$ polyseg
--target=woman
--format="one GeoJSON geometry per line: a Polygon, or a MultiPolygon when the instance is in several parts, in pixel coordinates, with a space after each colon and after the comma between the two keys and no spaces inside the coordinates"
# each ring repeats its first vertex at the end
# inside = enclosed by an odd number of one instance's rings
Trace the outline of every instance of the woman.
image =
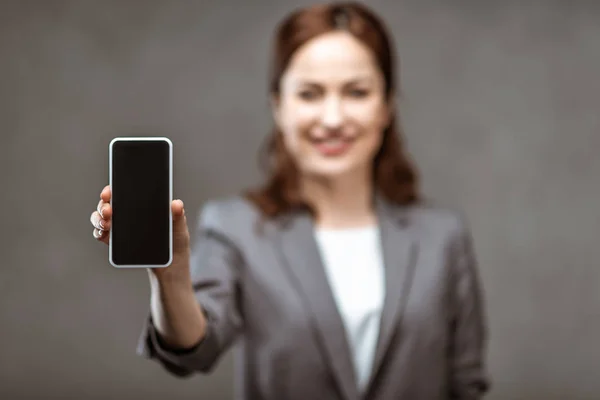
{"type": "MultiPolygon", "coordinates": [[[[241,196],[207,203],[202,210],[192,247],[182,201],[173,201],[175,254],[171,267],[149,270],[151,289],[151,310],[140,341],[139,353],[160,362],[170,373],[180,376],[210,372],[224,352],[238,339],[239,393],[244,399],[368,399],[389,400],[480,399],[489,387],[484,364],[486,328],[481,290],[467,226],[456,213],[422,203],[418,194],[416,174],[402,148],[394,111],[395,69],[389,39],[380,20],[356,2],[308,7],[291,14],[278,29],[270,83],[275,129],[267,146],[268,176],[265,186],[241,196]]],[[[107,244],[110,225],[110,189],[105,187],[93,218],[95,237],[107,244]]]]}

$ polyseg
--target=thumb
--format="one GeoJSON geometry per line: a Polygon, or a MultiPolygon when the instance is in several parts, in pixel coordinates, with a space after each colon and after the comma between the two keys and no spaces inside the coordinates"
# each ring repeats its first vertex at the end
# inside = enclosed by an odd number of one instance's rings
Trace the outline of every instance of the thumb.
{"type": "Polygon", "coordinates": [[[189,245],[189,233],[188,229],[183,201],[177,199],[172,202],[173,227],[174,251],[180,251],[185,250],[189,245]]]}
{"type": "Polygon", "coordinates": [[[171,207],[172,207],[173,225],[174,230],[187,229],[186,220],[185,210],[183,201],[179,199],[173,201],[171,207]]]}

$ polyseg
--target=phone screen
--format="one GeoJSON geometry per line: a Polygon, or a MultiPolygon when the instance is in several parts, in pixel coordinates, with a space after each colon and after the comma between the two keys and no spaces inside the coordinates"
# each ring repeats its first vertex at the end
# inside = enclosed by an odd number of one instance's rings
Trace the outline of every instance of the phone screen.
{"type": "Polygon", "coordinates": [[[111,220],[110,245],[110,259],[112,266],[151,266],[155,267],[168,265],[171,260],[172,230],[171,202],[172,192],[172,146],[169,139],[115,139],[111,144],[110,158],[111,172],[111,203],[113,214],[111,220]]]}

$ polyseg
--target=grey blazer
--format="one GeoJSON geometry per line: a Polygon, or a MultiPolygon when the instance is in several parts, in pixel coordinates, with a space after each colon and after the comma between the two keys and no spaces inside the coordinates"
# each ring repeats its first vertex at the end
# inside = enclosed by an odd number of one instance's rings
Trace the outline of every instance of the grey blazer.
{"type": "Polygon", "coordinates": [[[489,388],[485,359],[487,329],[481,288],[469,230],[466,223],[457,213],[437,207],[421,205],[408,208],[395,207],[378,198],[376,202],[381,234],[386,278],[386,296],[371,381],[364,393],[359,393],[343,324],[327,281],[313,234],[312,218],[307,214],[297,213],[261,224],[258,212],[245,199],[234,197],[206,203],[202,209],[196,226],[191,265],[195,291],[208,319],[207,337],[194,348],[181,351],[166,348],[158,335],[150,317],[146,318],[138,348],[139,354],[159,362],[170,373],[181,377],[210,372],[227,349],[236,341],[236,398],[252,400],[396,400],[480,399],[489,388]]]}

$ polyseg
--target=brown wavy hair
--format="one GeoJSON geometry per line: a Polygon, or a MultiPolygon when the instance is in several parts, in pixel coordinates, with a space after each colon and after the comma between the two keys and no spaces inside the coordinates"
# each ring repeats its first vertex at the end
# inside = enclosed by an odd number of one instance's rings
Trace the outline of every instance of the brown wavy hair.
{"type": "MultiPolygon", "coordinates": [[[[363,5],[355,2],[338,2],[299,9],[292,13],[280,23],[276,30],[270,73],[270,96],[277,98],[280,92],[280,80],[296,50],[308,41],[322,34],[342,29],[350,33],[371,49],[384,78],[386,98],[391,101],[397,92],[395,77],[395,63],[391,40],[382,21],[371,11],[363,5]]],[[[299,188],[299,172],[292,157],[286,149],[281,132],[276,126],[268,137],[262,150],[259,155],[261,165],[266,173],[267,179],[263,186],[245,193],[246,197],[257,206],[265,217],[274,217],[292,211],[301,209],[313,212],[311,206],[302,198],[299,188]]],[[[402,133],[396,112],[394,112],[390,123],[383,133],[382,144],[374,159],[373,177],[376,191],[391,203],[399,205],[409,205],[419,201],[417,172],[405,152],[402,140],[402,133]]]]}

